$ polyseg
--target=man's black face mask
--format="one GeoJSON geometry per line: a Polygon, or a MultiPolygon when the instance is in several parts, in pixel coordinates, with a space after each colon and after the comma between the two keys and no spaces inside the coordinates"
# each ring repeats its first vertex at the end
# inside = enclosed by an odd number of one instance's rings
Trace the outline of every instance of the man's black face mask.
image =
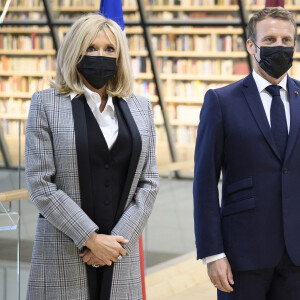
{"type": "Polygon", "coordinates": [[[283,74],[289,70],[292,65],[293,61],[294,47],[275,46],[271,47],[264,47],[266,46],[259,47],[252,41],[256,47],[260,49],[260,61],[258,62],[255,56],[254,56],[259,65],[266,73],[272,77],[277,79],[283,75],[283,74]]]}
{"type": "Polygon", "coordinates": [[[82,59],[78,65],[78,70],[84,77],[90,85],[96,89],[100,89],[116,74],[117,70],[116,58],[107,57],[101,56],[88,56],[84,55],[82,59]]]}

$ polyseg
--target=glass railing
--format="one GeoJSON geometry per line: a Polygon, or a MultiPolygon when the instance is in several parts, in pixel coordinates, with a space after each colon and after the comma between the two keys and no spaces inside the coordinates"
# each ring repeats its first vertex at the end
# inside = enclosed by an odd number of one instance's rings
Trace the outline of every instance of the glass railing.
{"type": "MultiPolygon", "coordinates": [[[[0,218],[2,218],[0,229],[0,300],[17,300],[26,298],[26,291],[28,279],[35,227],[36,219],[38,214],[36,209],[29,199],[24,199],[20,201],[5,202],[0,205],[0,218]],[[20,217],[17,228],[7,226],[7,221],[14,220],[17,213],[20,217]],[[9,214],[9,217],[5,219],[3,216],[9,214]]],[[[0,192],[5,192],[22,188],[26,188],[24,172],[24,121],[0,119],[0,192]]]]}

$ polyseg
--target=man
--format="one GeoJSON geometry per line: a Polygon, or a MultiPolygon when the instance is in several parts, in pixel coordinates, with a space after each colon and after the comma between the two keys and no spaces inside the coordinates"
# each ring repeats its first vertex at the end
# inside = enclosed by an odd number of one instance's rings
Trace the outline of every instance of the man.
{"type": "Polygon", "coordinates": [[[292,64],[296,44],[297,28],[291,13],[282,8],[266,8],[253,15],[248,25],[247,51],[254,57],[254,71],[242,80],[222,88],[207,91],[201,112],[195,152],[194,207],[196,243],[198,259],[202,258],[207,265],[209,277],[218,291],[218,299],[261,300],[300,300],[300,134],[300,82],[289,77],[287,73],[292,64]],[[218,196],[218,182],[222,169],[222,199],[220,208],[218,196]]]}

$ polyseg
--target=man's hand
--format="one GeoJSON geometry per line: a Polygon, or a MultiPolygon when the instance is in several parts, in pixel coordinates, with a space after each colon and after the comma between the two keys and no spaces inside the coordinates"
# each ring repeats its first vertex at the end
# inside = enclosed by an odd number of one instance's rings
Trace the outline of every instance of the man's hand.
{"type": "Polygon", "coordinates": [[[83,252],[78,255],[84,260],[82,261],[89,265],[104,266],[105,266],[105,263],[94,255],[91,251],[90,249],[86,248],[83,252]]]}
{"type": "Polygon", "coordinates": [[[208,277],[209,275],[211,281],[216,288],[224,292],[233,292],[233,288],[229,284],[234,285],[233,276],[230,265],[226,257],[221,259],[208,263],[207,267],[208,271],[208,277]]]}
{"type": "Polygon", "coordinates": [[[130,242],[121,236],[117,236],[100,234],[93,233],[90,237],[85,244],[86,248],[87,246],[97,258],[104,262],[104,264],[110,266],[114,262],[118,262],[118,257],[121,253],[122,256],[126,255],[126,251],[121,244],[125,244],[130,242]]]}

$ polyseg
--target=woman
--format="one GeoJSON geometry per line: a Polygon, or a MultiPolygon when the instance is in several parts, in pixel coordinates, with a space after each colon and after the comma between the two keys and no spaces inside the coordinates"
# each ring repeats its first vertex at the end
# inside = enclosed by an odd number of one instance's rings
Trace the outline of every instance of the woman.
{"type": "Polygon", "coordinates": [[[57,76],[50,89],[35,93],[32,98],[26,133],[26,177],[30,196],[40,212],[38,221],[27,294],[27,299],[40,300],[71,300],[142,299],[138,240],[149,216],[158,190],[158,176],[155,157],[155,132],[150,102],[146,99],[132,94],[133,78],[130,65],[130,60],[124,34],[116,23],[100,15],[89,15],[81,18],[70,28],[60,48],[57,58],[57,76]]]}

